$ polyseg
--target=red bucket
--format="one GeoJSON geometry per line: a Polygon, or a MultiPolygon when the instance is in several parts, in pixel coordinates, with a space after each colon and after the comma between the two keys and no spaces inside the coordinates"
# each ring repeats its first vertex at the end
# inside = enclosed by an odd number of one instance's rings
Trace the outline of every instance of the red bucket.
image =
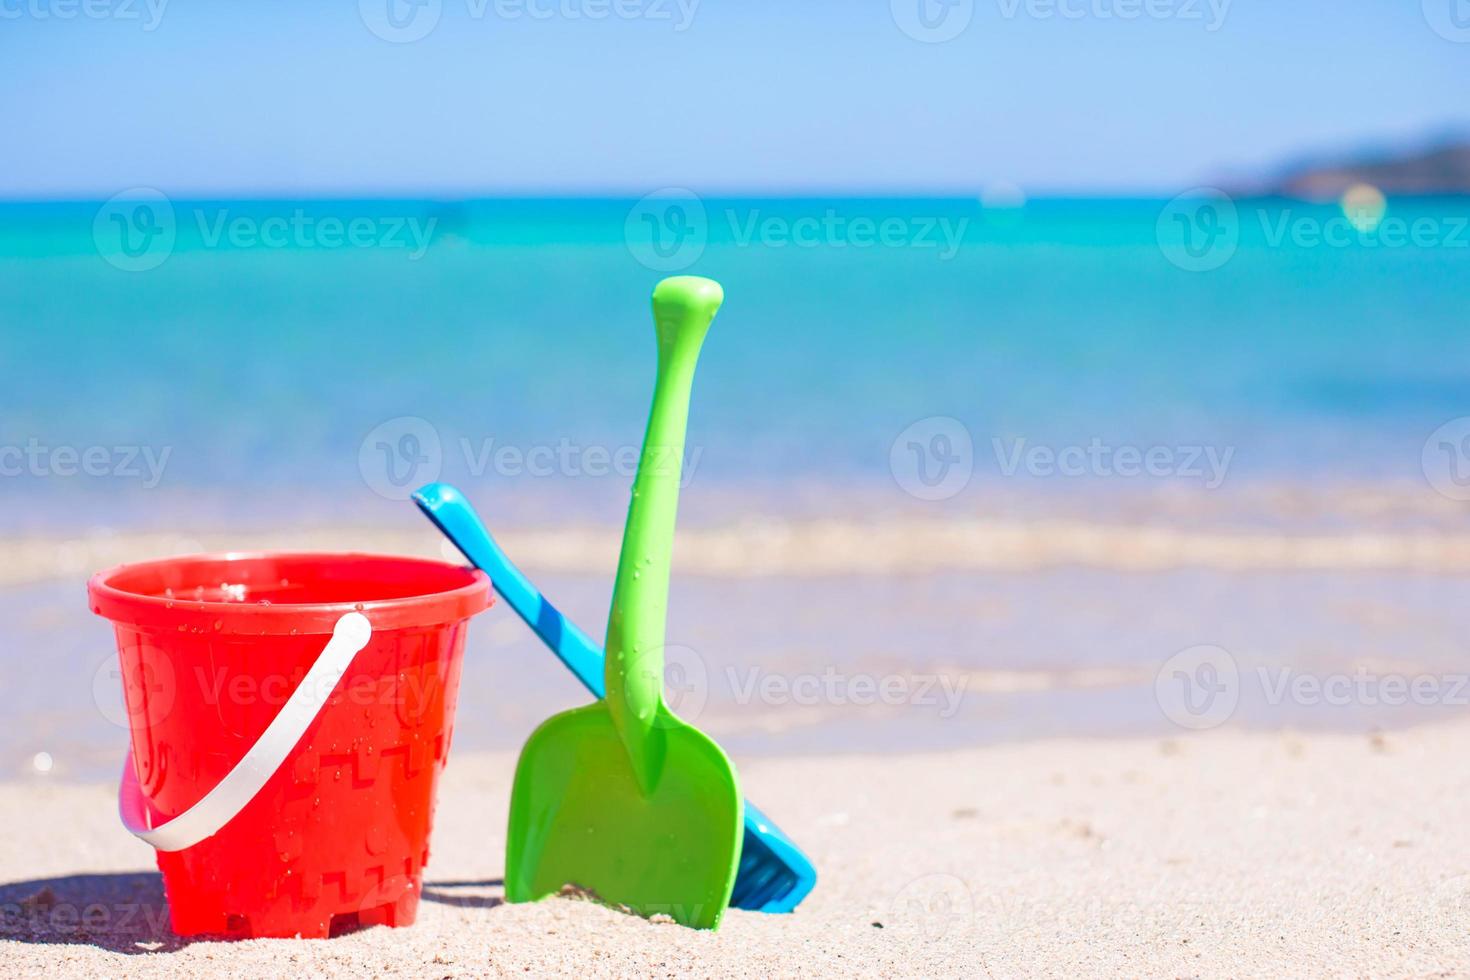
{"type": "Polygon", "coordinates": [[[467,620],[490,605],[490,581],[481,571],[432,560],[351,554],[229,554],[186,557],[122,566],[98,574],[88,583],[92,609],[114,623],[132,741],[119,802],[125,824],[157,849],[175,932],[265,937],[321,937],[362,924],[408,925],[414,921],[428,849],[436,785],[449,750],[467,620]]]}

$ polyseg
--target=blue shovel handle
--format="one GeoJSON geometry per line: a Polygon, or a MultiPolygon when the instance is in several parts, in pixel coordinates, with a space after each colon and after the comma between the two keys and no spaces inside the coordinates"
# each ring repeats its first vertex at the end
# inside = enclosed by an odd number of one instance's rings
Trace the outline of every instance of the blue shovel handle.
{"type": "Polygon", "coordinates": [[[599,699],[605,696],[603,652],[584,632],[552,605],[508,558],[491,536],[472,507],[459,491],[448,484],[436,483],[420,488],[413,496],[422,510],[474,565],[488,574],[496,591],[571,671],[590,693],[599,699]]]}
{"type": "MultiPolygon", "coordinates": [[[[500,549],[471,505],[455,487],[441,482],[420,487],[412,496],[421,510],[456,546],[476,566],[488,574],[496,591],[595,697],[604,698],[604,652],[591,638],[558,611],[500,549]]],[[[817,873],[808,858],[748,800],[745,804],[746,839],[732,905],[769,912],[790,912],[814,887],[817,873]]]]}

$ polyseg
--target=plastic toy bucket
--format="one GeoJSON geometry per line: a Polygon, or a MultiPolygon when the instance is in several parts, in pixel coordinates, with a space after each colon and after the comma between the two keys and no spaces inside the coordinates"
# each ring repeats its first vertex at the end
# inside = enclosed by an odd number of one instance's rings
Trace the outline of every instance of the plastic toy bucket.
{"type": "Polygon", "coordinates": [[[186,557],[116,567],[88,582],[92,609],[114,623],[132,744],[120,788],[120,812],[129,829],[157,848],[174,931],[261,937],[321,937],[361,924],[408,925],[416,916],[438,778],[449,750],[467,620],[490,605],[490,582],[482,571],[430,560],[353,554],[230,554],[186,557]]]}

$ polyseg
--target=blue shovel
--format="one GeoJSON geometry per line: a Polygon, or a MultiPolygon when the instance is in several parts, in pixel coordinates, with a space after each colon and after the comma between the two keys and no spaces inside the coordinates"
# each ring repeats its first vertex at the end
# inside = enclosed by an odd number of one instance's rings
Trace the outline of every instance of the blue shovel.
{"type": "MultiPolygon", "coordinates": [[[[604,651],[571,621],[565,618],[507,558],[460,490],[443,482],[420,487],[412,497],[422,511],[473,564],[487,573],[498,593],[595,697],[604,698],[604,651]]],[[[815,885],[816,871],[808,858],[759,810],[747,801],[744,806],[744,835],[737,878],[729,904],[736,908],[774,913],[791,912],[815,885]]]]}

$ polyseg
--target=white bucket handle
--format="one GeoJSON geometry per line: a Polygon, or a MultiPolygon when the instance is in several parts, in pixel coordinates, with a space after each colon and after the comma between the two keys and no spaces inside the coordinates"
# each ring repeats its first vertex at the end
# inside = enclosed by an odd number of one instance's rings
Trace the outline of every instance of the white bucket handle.
{"type": "Polygon", "coordinates": [[[272,777],[313,722],[357,653],[367,645],[372,631],[369,620],[360,612],[349,612],[336,622],[330,641],[285,704],[258,739],[228,774],[189,809],[154,828],[134,770],[131,744],[124,764],[119,793],[119,814],[126,829],[161,852],[181,851],[215,834],[236,816],[257,794],[272,777]]]}

